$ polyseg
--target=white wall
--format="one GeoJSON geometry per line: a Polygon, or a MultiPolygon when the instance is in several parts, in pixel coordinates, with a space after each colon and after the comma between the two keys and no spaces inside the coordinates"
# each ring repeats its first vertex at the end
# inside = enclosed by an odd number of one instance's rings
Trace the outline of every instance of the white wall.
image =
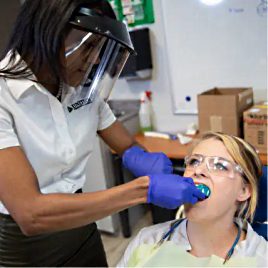
{"type": "MultiPolygon", "coordinates": [[[[150,81],[131,81],[119,80],[116,84],[111,97],[113,99],[129,99],[133,98],[138,99],[142,91],[149,90],[153,91],[153,105],[156,116],[156,128],[160,131],[168,131],[173,132],[184,131],[190,123],[198,123],[198,119],[197,115],[177,115],[173,114],[174,107],[172,107],[173,103],[172,98],[172,91],[170,87],[170,82],[168,78],[168,72],[167,51],[165,41],[163,37],[164,25],[161,7],[161,1],[169,1],[167,0],[153,0],[154,5],[155,17],[156,22],[149,26],[151,32],[152,48],[154,69],[153,72],[153,79],[150,81]]],[[[266,98],[266,90],[254,92],[255,97],[255,101],[261,100],[266,98]]],[[[185,96],[185,91],[181,93],[185,96]]],[[[166,40],[169,42],[173,40],[166,40]]]]}
{"type": "MultiPolygon", "coordinates": [[[[197,113],[197,94],[214,87],[253,87],[255,96],[267,87],[267,17],[265,12],[260,11],[260,0],[224,0],[217,5],[211,6],[206,5],[199,0],[189,0],[185,1],[181,0],[162,0],[163,17],[170,74],[171,88],[174,94],[174,106],[177,113],[197,113]],[[186,100],[187,96],[191,97],[191,101],[186,100]]],[[[265,6],[264,2],[261,6],[265,6]]]]}
{"type": "Polygon", "coordinates": [[[153,72],[153,79],[149,81],[127,81],[120,79],[116,84],[111,96],[111,99],[139,99],[140,93],[146,90],[151,90],[153,93],[153,106],[156,116],[156,127],[158,131],[169,131],[171,132],[184,131],[189,123],[193,122],[197,122],[197,116],[187,115],[188,116],[174,115],[171,98],[171,91],[169,87],[166,53],[165,41],[163,37],[164,26],[163,24],[161,6],[160,0],[153,0],[155,16],[155,23],[149,26],[151,33],[151,38],[153,62],[154,67],[153,72]]]}

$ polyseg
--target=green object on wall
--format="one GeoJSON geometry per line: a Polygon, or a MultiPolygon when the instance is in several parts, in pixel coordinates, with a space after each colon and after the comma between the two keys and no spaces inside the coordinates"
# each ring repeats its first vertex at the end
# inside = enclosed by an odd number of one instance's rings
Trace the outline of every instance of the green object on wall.
{"type": "Polygon", "coordinates": [[[118,19],[121,21],[125,20],[128,24],[130,27],[134,27],[138,25],[142,25],[147,24],[154,23],[155,19],[154,20],[153,0],[109,0],[116,14],[118,19]]]}

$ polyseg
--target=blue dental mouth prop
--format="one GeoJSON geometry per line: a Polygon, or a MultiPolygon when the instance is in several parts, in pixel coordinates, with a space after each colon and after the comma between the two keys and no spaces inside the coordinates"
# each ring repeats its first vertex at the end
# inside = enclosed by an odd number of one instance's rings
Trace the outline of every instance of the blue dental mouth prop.
{"type": "Polygon", "coordinates": [[[211,192],[209,187],[203,184],[195,184],[195,185],[202,193],[206,195],[207,198],[210,196],[211,192]]]}

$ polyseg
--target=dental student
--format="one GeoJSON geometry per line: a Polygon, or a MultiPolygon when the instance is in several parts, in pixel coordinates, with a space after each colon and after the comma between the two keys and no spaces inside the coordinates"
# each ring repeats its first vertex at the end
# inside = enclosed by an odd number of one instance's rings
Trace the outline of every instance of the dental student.
{"type": "Polygon", "coordinates": [[[151,203],[168,208],[175,208],[186,202],[193,204],[205,197],[194,185],[191,178],[184,178],[172,174],[172,163],[163,153],[149,153],[135,145],[134,139],[116,119],[106,103],[108,96],[128,57],[134,50],[125,25],[117,20],[108,2],[104,0],[26,0],[21,8],[7,47],[0,60],[0,265],[6,267],[13,266],[52,266],[107,267],[107,260],[95,221],[129,207],[143,203],[151,203]],[[90,193],[81,193],[86,179],[85,168],[93,149],[97,134],[115,151],[122,156],[124,165],[138,178],[130,182],[107,190],[90,193]]]}

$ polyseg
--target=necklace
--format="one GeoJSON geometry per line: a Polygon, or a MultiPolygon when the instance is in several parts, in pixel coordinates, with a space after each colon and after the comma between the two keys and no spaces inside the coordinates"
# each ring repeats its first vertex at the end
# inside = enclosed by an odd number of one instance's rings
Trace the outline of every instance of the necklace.
{"type": "Polygon", "coordinates": [[[62,96],[63,86],[63,82],[61,81],[60,80],[58,92],[56,96],[57,100],[58,99],[62,96]]]}

